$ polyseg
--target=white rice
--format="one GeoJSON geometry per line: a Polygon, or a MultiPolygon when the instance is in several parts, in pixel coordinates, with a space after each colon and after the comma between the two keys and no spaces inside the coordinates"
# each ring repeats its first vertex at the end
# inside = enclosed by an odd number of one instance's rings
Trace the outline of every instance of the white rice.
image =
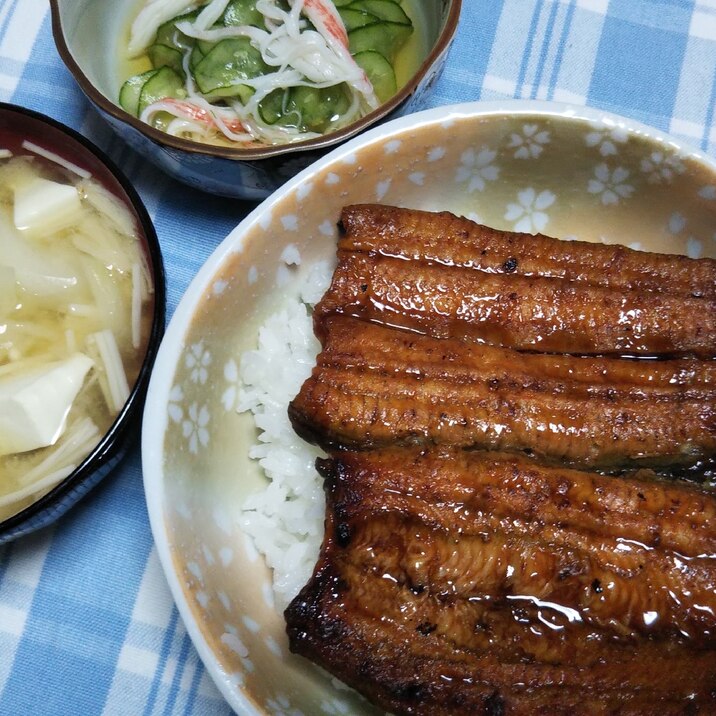
{"type": "Polygon", "coordinates": [[[318,556],[323,534],[325,502],[321,479],[315,469],[315,459],[322,454],[319,449],[304,442],[294,432],[287,415],[288,405],[312,370],[320,345],[313,333],[311,309],[324,293],[330,281],[331,268],[327,262],[312,266],[297,298],[287,299],[283,309],[269,317],[259,329],[257,349],[243,353],[240,362],[239,412],[251,411],[259,433],[259,443],[251,448],[249,456],[258,461],[267,478],[266,488],[246,499],[239,516],[242,527],[273,572],[273,586],[277,607],[283,609],[309,579],[318,556]]]}

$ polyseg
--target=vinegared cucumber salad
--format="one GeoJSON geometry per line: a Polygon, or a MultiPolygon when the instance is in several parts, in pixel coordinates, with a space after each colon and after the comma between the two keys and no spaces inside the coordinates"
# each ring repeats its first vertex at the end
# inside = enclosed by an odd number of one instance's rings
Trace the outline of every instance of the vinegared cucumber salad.
{"type": "Polygon", "coordinates": [[[243,146],[283,144],[317,137],[347,125],[387,101],[416,70],[423,54],[414,20],[418,3],[396,0],[213,0],[204,4],[186,0],[145,0],[130,26],[127,56],[136,72],[121,86],[119,101],[124,110],[168,134],[203,142],[243,146]]]}

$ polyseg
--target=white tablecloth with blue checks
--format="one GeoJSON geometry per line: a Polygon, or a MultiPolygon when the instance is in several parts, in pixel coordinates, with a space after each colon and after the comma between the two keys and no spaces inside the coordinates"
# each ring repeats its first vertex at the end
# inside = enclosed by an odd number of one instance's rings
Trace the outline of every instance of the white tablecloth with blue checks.
{"type": "MultiPolygon", "coordinates": [[[[0,716],[179,714],[225,714],[230,711],[203,668],[174,607],[154,549],[144,501],[138,444],[121,466],[53,527],[0,548],[0,716]]],[[[456,41],[444,74],[427,106],[481,99],[534,98],[590,105],[640,120],[712,154],[716,153],[716,0],[465,0],[456,41]]],[[[166,261],[169,315],[194,274],[218,243],[254,205],[248,202],[220,200],[202,195],[168,179],[123,145],[91,108],[58,57],[51,35],[49,11],[45,0],[0,0],[0,99],[39,110],[79,130],[108,152],[136,185],[155,223],[166,261]]]]}

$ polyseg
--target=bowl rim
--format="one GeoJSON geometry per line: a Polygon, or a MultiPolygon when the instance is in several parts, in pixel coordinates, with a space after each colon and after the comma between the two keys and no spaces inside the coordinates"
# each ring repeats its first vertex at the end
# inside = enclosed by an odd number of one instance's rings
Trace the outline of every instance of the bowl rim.
{"type": "Polygon", "coordinates": [[[443,0],[449,4],[444,24],[430,51],[418,69],[401,89],[387,101],[374,110],[343,128],[319,137],[288,144],[265,146],[253,148],[243,148],[208,144],[169,135],[149,125],[128,113],[98,90],[83,71],[75,59],[63,31],[60,9],[61,0],[50,0],[52,32],[59,55],[85,94],[105,113],[138,131],[158,145],[188,153],[241,161],[258,160],[305,151],[327,149],[354,136],[390,114],[413,94],[441,55],[448,50],[455,36],[463,0],[443,0]]]}
{"type": "MultiPolygon", "coordinates": [[[[131,209],[135,214],[143,234],[150,264],[154,293],[154,302],[152,320],[145,353],[140,370],[126,402],[103,437],[75,470],[51,490],[26,508],[0,522],[0,543],[17,537],[48,524],[52,519],[24,530],[22,526],[54,506],[98,470],[122,453],[127,439],[131,439],[130,432],[141,412],[152,369],[164,331],[166,316],[166,278],[162,252],[155,228],[147,210],[139,195],[129,180],[111,159],[99,148],[78,132],[48,115],[12,103],[0,102],[0,114],[11,113],[31,118],[56,130],[73,140],[105,166],[126,195],[131,209]]],[[[61,515],[59,509],[56,518],[61,515]]]]}
{"type": "Polygon", "coordinates": [[[141,446],[143,479],[150,524],[156,549],[173,598],[188,633],[207,671],[231,708],[248,716],[265,716],[244,690],[235,688],[231,675],[223,671],[216,654],[209,645],[186,597],[185,584],[180,580],[172,552],[176,548],[170,538],[165,511],[165,502],[164,441],[168,422],[166,407],[173,382],[178,358],[197,308],[215,276],[229,258],[239,253],[251,229],[264,218],[271,215],[276,205],[319,172],[372,145],[409,130],[417,131],[427,126],[466,119],[476,121],[489,116],[499,115],[560,118],[585,122],[611,123],[633,134],[666,144],[688,155],[716,177],[716,160],[665,132],[636,120],[597,108],[544,100],[505,99],[496,101],[474,101],[440,106],[391,120],[368,131],[333,149],[289,180],[251,211],[219,244],[202,265],[181,297],[167,328],[150,382],[144,413],[141,446]]]}

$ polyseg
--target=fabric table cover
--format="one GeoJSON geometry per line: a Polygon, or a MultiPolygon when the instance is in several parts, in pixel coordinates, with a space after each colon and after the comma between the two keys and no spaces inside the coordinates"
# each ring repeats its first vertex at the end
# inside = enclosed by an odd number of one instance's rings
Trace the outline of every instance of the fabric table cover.
{"type": "MultiPolygon", "coordinates": [[[[153,545],[144,498],[138,438],[129,455],[111,475],[52,527],[0,547],[0,716],[179,714],[211,716],[231,713],[199,660],[172,601],[153,545]]],[[[465,101],[525,98],[560,101],[604,109],[652,125],[709,154],[716,153],[716,0],[464,0],[459,29],[443,75],[425,107],[465,101]]],[[[81,132],[107,152],[135,184],[154,221],[163,250],[167,273],[169,317],[194,274],[219,243],[255,204],[207,196],[166,177],[120,141],[89,104],[58,56],[52,37],[49,8],[45,0],[0,0],[0,100],[41,111],[81,132]]]]}

